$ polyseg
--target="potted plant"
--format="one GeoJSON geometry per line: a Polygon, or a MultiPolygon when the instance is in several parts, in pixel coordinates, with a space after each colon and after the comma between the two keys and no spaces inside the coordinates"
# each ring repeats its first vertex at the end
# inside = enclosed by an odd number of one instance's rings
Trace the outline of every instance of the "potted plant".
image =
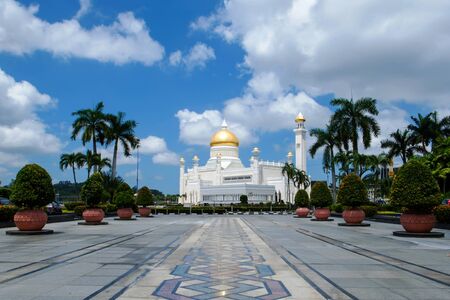
{"type": "Polygon", "coordinates": [[[14,214],[14,221],[17,228],[21,231],[41,231],[47,222],[48,218],[46,212],[41,208],[52,202],[55,198],[55,194],[51,178],[45,169],[36,164],[27,164],[17,174],[15,181],[13,185],[10,199],[20,210],[14,214]]]}
{"type": "Polygon", "coordinates": [[[343,213],[343,218],[347,224],[361,224],[365,217],[365,212],[359,207],[363,204],[368,202],[368,197],[366,188],[360,177],[353,173],[345,176],[342,181],[340,185],[337,197],[337,202],[341,204],[346,207],[343,213]]]}
{"type": "Polygon", "coordinates": [[[298,217],[302,218],[306,218],[308,216],[309,212],[309,197],[308,193],[305,190],[301,189],[299,190],[298,190],[295,196],[295,204],[297,208],[295,212],[297,216],[298,217]]]}
{"type": "Polygon", "coordinates": [[[83,211],[82,216],[86,223],[95,224],[100,224],[105,216],[103,209],[99,208],[98,205],[102,200],[104,192],[102,175],[98,172],[96,172],[87,179],[85,183],[82,187],[80,195],[81,199],[86,203],[86,209],[83,211]]]}
{"type": "Polygon", "coordinates": [[[310,204],[315,207],[314,214],[316,220],[321,221],[327,221],[330,215],[330,211],[328,207],[332,204],[332,196],[330,191],[326,184],[326,183],[320,181],[315,183],[312,187],[310,198],[310,204]]]}
{"type": "Polygon", "coordinates": [[[129,191],[122,191],[117,193],[114,197],[114,203],[117,207],[117,214],[120,219],[125,220],[129,220],[131,219],[133,215],[133,211],[132,207],[135,205],[135,201],[134,196],[131,190],[129,191]]]}
{"type": "Polygon", "coordinates": [[[431,170],[427,166],[416,160],[410,160],[400,168],[393,181],[390,194],[391,198],[390,202],[392,205],[405,208],[407,210],[400,216],[400,221],[404,229],[410,233],[429,233],[432,229],[436,221],[435,217],[432,212],[433,208],[440,204],[440,191],[437,183],[432,174],[431,170]]]}
{"type": "Polygon", "coordinates": [[[155,204],[154,203],[153,198],[151,191],[148,187],[144,186],[139,190],[137,195],[136,204],[142,206],[138,210],[141,217],[149,217],[151,212],[151,209],[146,206],[151,205],[155,204]]]}

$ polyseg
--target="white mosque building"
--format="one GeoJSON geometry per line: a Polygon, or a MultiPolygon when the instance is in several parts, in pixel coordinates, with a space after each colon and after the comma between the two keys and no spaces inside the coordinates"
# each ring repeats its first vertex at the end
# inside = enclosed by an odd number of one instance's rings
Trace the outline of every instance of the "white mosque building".
{"type": "MultiPolygon", "coordinates": [[[[296,190],[292,183],[290,188],[291,196],[288,198],[287,178],[281,174],[285,162],[272,162],[260,160],[260,151],[256,146],[253,150],[249,168],[243,165],[239,157],[239,140],[234,133],[229,130],[225,120],[220,130],[213,135],[210,142],[210,157],[205,165],[200,166],[198,155],[194,156],[192,160],[192,168],[185,170],[185,159],[180,157],[180,178],[179,187],[181,196],[179,202],[184,205],[203,204],[207,203],[213,205],[239,203],[241,195],[247,195],[249,203],[274,202],[280,199],[284,201],[288,199],[293,201],[296,190]]],[[[294,130],[295,138],[295,167],[306,172],[306,130],[304,126],[305,119],[300,112],[295,119],[296,126],[294,130]]],[[[294,155],[290,151],[287,156],[287,161],[291,163],[294,155]]]]}

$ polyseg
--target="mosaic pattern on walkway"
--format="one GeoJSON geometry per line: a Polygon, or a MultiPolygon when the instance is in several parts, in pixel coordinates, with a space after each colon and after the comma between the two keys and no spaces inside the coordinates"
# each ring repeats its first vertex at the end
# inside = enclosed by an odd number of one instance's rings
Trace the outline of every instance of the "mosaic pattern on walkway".
{"type": "Polygon", "coordinates": [[[269,278],[275,274],[236,219],[230,220],[216,220],[204,233],[200,239],[184,258],[183,263],[176,266],[171,273],[175,278],[166,280],[156,289],[153,295],[172,300],[196,299],[200,300],[221,298],[242,300],[251,299],[273,300],[286,298],[291,295],[282,282],[269,278]]]}

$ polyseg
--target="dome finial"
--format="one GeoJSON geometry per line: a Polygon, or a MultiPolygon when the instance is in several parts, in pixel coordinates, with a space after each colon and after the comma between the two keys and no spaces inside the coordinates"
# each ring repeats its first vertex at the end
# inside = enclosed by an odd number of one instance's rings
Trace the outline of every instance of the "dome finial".
{"type": "Polygon", "coordinates": [[[226,121],[224,117],[221,127],[223,128],[221,129],[226,129],[228,126],[226,121]]]}
{"type": "Polygon", "coordinates": [[[305,119],[302,113],[300,112],[299,112],[295,119],[296,124],[297,123],[301,123],[305,122],[305,119]]]}

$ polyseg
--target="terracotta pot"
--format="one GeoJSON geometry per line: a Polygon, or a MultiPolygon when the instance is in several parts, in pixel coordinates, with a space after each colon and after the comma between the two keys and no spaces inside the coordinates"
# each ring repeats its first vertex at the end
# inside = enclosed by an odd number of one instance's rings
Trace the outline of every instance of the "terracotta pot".
{"type": "Polygon", "coordinates": [[[138,210],[141,217],[148,217],[150,215],[151,211],[151,209],[147,207],[140,207],[138,210]]]}
{"type": "Polygon", "coordinates": [[[363,210],[359,208],[353,208],[349,209],[346,209],[344,210],[342,215],[346,223],[353,224],[359,224],[364,220],[365,216],[365,214],[363,210]]]}
{"type": "Polygon", "coordinates": [[[14,217],[14,221],[17,228],[22,231],[40,231],[44,227],[47,222],[48,218],[46,213],[41,210],[25,210],[23,211],[19,211],[15,213],[14,217]]]}
{"type": "Polygon", "coordinates": [[[104,216],[104,212],[102,209],[96,208],[89,208],[84,210],[82,215],[84,220],[87,222],[100,222],[103,220],[104,216]]]}
{"type": "Polygon", "coordinates": [[[403,227],[407,232],[416,233],[429,233],[435,225],[436,219],[433,214],[417,214],[403,213],[400,217],[400,221],[403,227]]]}
{"type": "Polygon", "coordinates": [[[309,213],[309,209],[305,207],[299,207],[301,208],[297,208],[295,212],[297,216],[301,218],[305,218],[307,217],[309,213]]]}
{"type": "Polygon", "coordinates": [[[121,208],[117,210],[117,214],[120,219],[131,219],[133,215],[133,210],[130,208],[121,208]]]}
{"type": "Polygon", "coordinates": [[[329,217],[330,216],[330,212],[329,208],[316,208],[314,212],[314,215],[317,220],[327,220],[329,217]]]}

